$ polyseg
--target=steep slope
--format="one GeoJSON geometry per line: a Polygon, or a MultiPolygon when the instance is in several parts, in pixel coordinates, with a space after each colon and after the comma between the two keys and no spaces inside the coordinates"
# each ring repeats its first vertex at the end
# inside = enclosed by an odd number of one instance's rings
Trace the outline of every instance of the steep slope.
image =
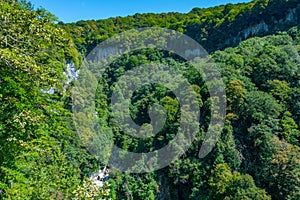
{"type": "Polygon", "coordinates": [[[73,196],[72,192],[81,184],[81,177],[93,168],[93,157],[88,154],[86,150],[81,147],[77,134],[71,127],[71,114],[66,108],[65,100],[68,96],[63,85],[66,79],[63,74],[67,62],[72,61],[78,65],[80,57],[70,36],[62,29],[55,25],[53,15],[44,10],[33,11],[30,4],[7,0],[0,0],[0,7],[0,127],[0,199],[69,199],[73,196]],[[54,86],[58,91],[52,95],[41,91],[46,90],[54,86]]]}
{"type": "Polygon", "coordinates": [[[203,9],[199,8],[195,8],[190,12],[186,14],[176,13],[150,14],[136,14],[132,16],[111,18],[104,20],[97,20],[79,21],[75,23],[66,24],[60,23],[65,29],[71,33],[78,48],[81,52],[85,54],[92,50],[97,44],[115,34],[126,30],[144,27],[151,27],[155,26],[167,28],[182,32],[190,36],[201,44],[208,52],[212,52],[216,50],[231,46],[235,46],[243,40],[256,35],[261,36],[271,34],[281,30],[287,30],[293,26],[297,25],[300,21],[300,10],[299,1],[295,0],[256,0],[249,3],[231,4],[203,9]]]}
{"type": "Polygon", "coordinates": [[[252,2],[233,5],[231,4],[204,9],[196,8],[186,14],[174,13],[152,14],[137,14],[133,16],[112,18],[105,20],[81,21],[69,24],[60,23],[73,37],[78,49],[84,54],[89,53],[96,45],[115,34],[126,30],[144,27],[163,27],[176,30],[190,36],[201,44],[210,52],[220,68],[227,87],[227,118],[221,138],[211,153],[203,159],[198,158],[198,153],[209,118],[210,101],[205,84],[198,73],[184,65],[182,60],[167,53],[151,49],[126,55],[113,63],[107,71],[106,80],[101,80],[102,85],[97,101],[100,105],[98,113],[107,113],[101,116],[113,130],[115,143],[123,149],[135,152],[151,151],[160,148],[173,138],[176,131],[176,119],[178,119],[178,103],[172,94],[160,86],[145,87],[137,91],[130,105],[132,117],[139,125],[149,121],[147,108],[155,102],[166,108],[174,121],[168,121],[165,129],[156,136],[140,141],[123,133],[109,113],[110,95],[113,91],[113,85],[126,71],[143,64],[162,63],[181,70],[192,83],[200,98],[201,114],[201,128],[194,143],[186,153],[168,167],[147,175],[123,174],[113,171],[111,175],[111,189],[115,199],[251,199],[298,199],[300,194],[299,189],[299,125],[300,120],[299,115],[299,29],[295,26],[299,24],[300,8],[298,0],[257,0],[252,2]]]}
{"type": "Polygon", "coordinates": [[[133,152],[147,152],[159,149],[173,139],[177,131],[180,114],[180,106],[174,94],[162,85],[156,84],[144,86],[135,91],[129,106],[132,119],[138,124],[149,123],[148,108],[155,103],[165,107],[168,116],[165,127],[155,136],[141,139],[130,136],[123,132],[115,119],[115,115],[109,112],[111,96],[115,89],[115,83],[119,81],[125,73],[139,66],[150,64],[158,67],[167,65],[180,71],[197,92],[201,109],[200,128],[193,143],[186,152],[169,166],[155,172],[144,175],[120,173],[112,170],[110,183],[112,184],[111,190],[116,194],[116,199],[194,199],[258,199],[298,199],[300,194],[299,187],[299,147],[300,131],[299,127],[300,117],[299,112],[300,108],[299,71],[300,62],[299,51],[300,32],[298,27],[294,27],[286,32],[280,32],[274,35],[250,38],[242,42],[236,48],[227,48],[223,51],[216,51],[212,56],[223,75],[223,80],[226,85],[227,103],[227,114],[224,128],[218,141],[211,153],[201,160],[198,155],[210,118],[211,100],[208,93],[206,84],[215,84],[215,80],[204,83],[199,73],[181,59],[158,49],[150,49],[129,53],[114,62],[106,71],[97,95],[98,111],[101,121],[106,121],[113,131],[115,144],[121,148],[133,152]]]}
{"type": "MultiPolygon", "coordinates": [[[[291,200],[300,198],[299,173],[300,105],[300,28],[294,25],[299,25],[299,0],[260,0],[245,4],[227,5],[204,9],[195,8],[188,14],[171,13],[165,14],[137,14],[133,16],[112,18],[98,21],[82,21],[70,24],[55,24],[55,18],[45,10],[34,11],[28,3],[6,0],[0,0],[0,192],[0,199],[75,199],[182,200],[216,199],[291,200]],[[212,101],[207,88],[207,84],[215,84],[214,79],[205,83],[198,71],[173,53],[151,48],[128,53],[113,62],[104,73],[103,79],[99,80],[95,102],[97,108],[88,115],[98,115],[102,124],[113,133],[113,142],[121,148],[133,152],[141,152],[154,151],[166,145],[176,135],[180,118],[180,104],[174,93],[161,84],[149,84],[137,89],[134,93],[129,106],[131,117],[139,126],[150,122],[149,109],[153,104],[158,104],[165,109],[167,117],[166,124],[156,136],[139,139],[123,133],[111,112],[111,97],[116,83],[126,72],[144,64],[150,64],[158,67],[169,66],[180,71],[191,84],[198,97],[191,106],[197,104],[201,109],[201,117],[197,134],[189,149],[168,166],[155,172],[144,174],[121,173],[112,168],[110,174],[109,184],[102,187],[95,186],[91,181],[87,180],[88,174],[102,163],[89,153],[76,133],[72,120],[71,105],[81,105],[83,101],[71,102],[69,91],[75,80],[68,86],[64,85],[67,79],[64,75],[66,64],[72,61],[77,67],[81,61],[77,49],[84,54],[88,53],[100,42],[119,32],[126,30],[146,26],[156,26],[174,29],[189,35],[201,43],[212,53],[211,57],[216,63],[222,75],[226,90],[227,100],[225,126],[217,143],[211,153],[204,158],[199,158],[198,154],[210,121],[212,101]],[[41,92],[55,86],[57,92],[50,94],[41,92]]],[[[88,123],[89,117],[81,114],[83,121],[88,123]]],[[[172,79],[172,76],[163,74],[167,78],[172,79]]],[[[83,132],[90,133],[87,128],[83,132]]]]}

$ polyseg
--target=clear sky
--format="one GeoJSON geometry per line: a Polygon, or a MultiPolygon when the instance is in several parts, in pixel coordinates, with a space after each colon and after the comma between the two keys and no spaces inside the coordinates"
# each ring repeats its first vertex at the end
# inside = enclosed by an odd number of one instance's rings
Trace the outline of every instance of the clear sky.
{"type": "Polygon", "coordinates": [[[204,8],[229,3],[248,2],[251,0],[28,0],[37,8],[42,7],[54,14],[63,22],[74,22],[83,19],[83,20],[90,19],[103,19],[111,17],[132,15],[136,13],[146,13],[150,12],[155,13],[170,12],[174,11],[175,12],[188,13],[193,7],[199,7],[204,8]]]}

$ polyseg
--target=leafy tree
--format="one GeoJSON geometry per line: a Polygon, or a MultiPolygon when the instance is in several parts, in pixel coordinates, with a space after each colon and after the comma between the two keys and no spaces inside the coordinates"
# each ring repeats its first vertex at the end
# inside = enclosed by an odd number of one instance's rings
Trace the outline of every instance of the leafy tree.
{"type": "Polygon", "coordinates": [[[215,168],[209,181],[209,184],[211,188],[210,193],[208,199],[250,199],[267,199],[265,200],[271,199],[269,195],[267,195],[265,191],[256,187],[254,181],[251,176],[247,175],[242,175],[238,172],[231,172],[230,168],[225,164],[218,164],[215,168]]]}

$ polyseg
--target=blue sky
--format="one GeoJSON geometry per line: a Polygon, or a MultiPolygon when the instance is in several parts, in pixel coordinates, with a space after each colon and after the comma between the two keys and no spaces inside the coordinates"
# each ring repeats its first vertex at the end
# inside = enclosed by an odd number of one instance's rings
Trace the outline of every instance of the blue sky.
{"type": "Polygon", "coordinates": [[[185,13],[190,11],[193,7],[201,7],[201,8],[214,6],[229,3],[248,2],[251,0],[108,0],[110,1],[102,0],[28,0],[37,8],[42,7],[46,9],[57,16],[61,21],[66,22],[72,22],[77,21],[83,19],[103,19],[111,17],[132,15],[136,13],[146,13],[150,12],[157,13],[168,12],[172,12],[172,11],[185,13]]]}

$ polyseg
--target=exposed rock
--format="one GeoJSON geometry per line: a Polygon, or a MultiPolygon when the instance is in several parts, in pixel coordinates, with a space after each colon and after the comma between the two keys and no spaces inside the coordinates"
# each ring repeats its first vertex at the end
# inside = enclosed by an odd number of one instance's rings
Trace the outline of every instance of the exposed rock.
{"type": "Polygon", "coordinates": [[[104,169],[99,169],[99,171],[91,175],[90,179],[92,179],[95,185],[99,187],[102,187],[103,186],[105,182],[109,180],[109,170],[106,166],[104,169]]]}
{"type": "Polygon", "coordinates": [[[297,11],[295,7],[294,9],[290,9],[288,13],[286,15],[286,19],[285,20],[286,22],[290,21],[294,21],[298,20],[298,17],[296,11],[297,11]]]}
{"type": "Polygon", "coordinates": [[[67,77],[67,82],[65,83],[69,84],[72,81],[76,79],[78,76],[78,72],[76,70],[74,63],[68,63],[66,67],[66,72],[63,72],[66,77],[67,77]]]}
{"type": "Polygon", "coordinates": [[[244,40],[245,39],[253,35],[255,35],[259,33],[260,32],[268,32],[269,28],[267,24],[263,21],[262,21],[258,24],[256,24],[251,26],[247,28],[242,31],[241,32],[243,36],[244,40]]]}

